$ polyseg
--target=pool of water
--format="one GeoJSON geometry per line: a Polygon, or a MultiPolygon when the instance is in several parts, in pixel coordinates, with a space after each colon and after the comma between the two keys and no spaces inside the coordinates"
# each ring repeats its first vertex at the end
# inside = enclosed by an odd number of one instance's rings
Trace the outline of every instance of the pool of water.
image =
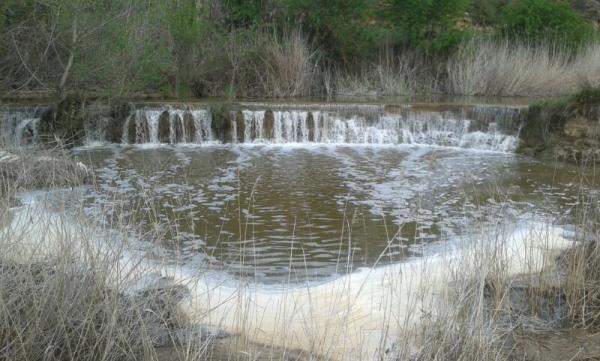
{"type": "Polygon", "coordinates": [[[75,155],[93,169],[97,182],[85,190],[86,213],[106,222],[120,222],[128,225],[131,232],[149,242],[158,242],[159,256],[173,257],[192,267],[214,266],[236,276],[262,283],[324,279],[362,267],[392,263],[447,247],[459,247],[471,235],[482,231],[499,232],[501,225],[515,225],[530,221],[542,221],[562,225],[570,225],[582,196],[599,185],[593,177],[574,166],[546,163],[509,153],[424,145],[229,144],[225,145],[117,145],[78,149],[75,155]]]}

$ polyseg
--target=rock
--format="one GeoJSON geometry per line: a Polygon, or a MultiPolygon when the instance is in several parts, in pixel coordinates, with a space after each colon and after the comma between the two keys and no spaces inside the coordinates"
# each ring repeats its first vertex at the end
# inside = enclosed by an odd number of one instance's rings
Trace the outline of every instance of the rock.
{"type": "Polygon", "coordinates": [[[193,116],[189,111],[186,111],[183,116],[183,124],[185,131],[186,138],[185,140],[186,142],[191,143],[195,141],[196,129],[196,128],[193,116]]]}
{"type": "Polygon", "coordinates": [[[169,111],[165,110],[160,114],[158,122],[158,138],[160,143],[170,143],[170,135],[171,121],[169,111]]]}
{"type": "Polygon", "coordinates": [[[568,120],[567,121],[564,126],[564,132],[566,136],[573,138],[582,138],[592,136],[596,130],[592,128],[597,128],[597,125],[582,117],[576,117],[568,120]]]}
{"type": "Polygon", "coordinates": [[[85,100],[78,96],[75,95],[66,97],[42,115],[40,126],[41,134],[47,139],[53,139],[56,137],[69,146],[81,144],[85,135],[84,124],[85,100]]]}
{"type": "Polygon", "coordinates": [[[596,0],[570,0],[569,2],[572,7],[583,17],[588,20],[596,23],[600,23],[600,1],[596,0]]]}
{"type": "Polygon", "coordinates": [[[310,113],[308,113],[307,120],[308,135],[308,139],[311,143],[312,142],[315,140],[315,121],[312,112],[310,113]]]}
{"type": "Polygon", "coordinates": [[[555,103],[543,103],[531,106],[528,112],[523,126],[519,134],[520,138],[520,144],[518,152],[522,154],[531,155],[545,159],[579,163],[583,161],[590,162],[600,162],[597,151],[600,147],[600,125],[598,120],[590,117],[594,112],[584,111],[573,103],[557,102],[555,103]]]}
{"type": "Polygon", "coordinates": [[[171,115],[171,121],[173,124],[174,129],[175,133],[175,140],[174,138],[175,143],[180,143],[184,140],[183,137],[184,132],[183,131],[183,120],[180,116],[179,114],[175,113],[171,115]]]}
{"type": "Polygon", "coordinates": [[[263,131],[263,135],[265,139],[272,139],[274,136],[273,130],[274,122],[274,116],[273,111],[270,110],[265,112],[264,121],[263,131]]]}
{"type": "Polygon", "coordinates": [[[128,118],[132,115],[135,110],[135,106],[133,104],[122,99],[113,99],[110,103],[110,111],[106,134],[107,141],[115,143],[118,143],[122,142],[124,126],[128,118]]]}
{"type": "Polygon", "coordinates": [[[237,129],[237,141],[241,143],[244,142],[245,138],[245,123],[244,114],[240,111],[237,112],[233,114],[235,114],[235,118],[234,119],[236,123],[237,129]]]}
{"type": "Polygon", "coordinates": [[[230,142],[237,138],[237,134],[232,134],[233,123],[236,122],[238,114],[233,110],[230,104],[222,103],[224,104],[215,104],[210,107],[211,119],[211,127],[212,133],[216,140],[220,140],[225,143],[230,142]]]}
{"type": "Polygon", "coordinates": [[[128,144],[135,144],[137,141],[137,115],[131,115],[127,121],[126,123],[127,125],[127,138],[126,140],[128,144]]]}

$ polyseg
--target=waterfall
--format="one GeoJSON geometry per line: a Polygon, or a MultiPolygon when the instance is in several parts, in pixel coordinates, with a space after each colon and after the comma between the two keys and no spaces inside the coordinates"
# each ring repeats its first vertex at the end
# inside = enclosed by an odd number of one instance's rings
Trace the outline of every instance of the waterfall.
{"type": "Polygon", "coordinates": [[[128,117],[123,126],[123,133],[122,142],[128,144],[178,144],[182,143],[201,144],[205,142],[213,141],[212,121],[212,117],[209,111],[205,109],[176,109],[169,107],[158,109],[146,108],[136,110],[128,117]]]}
{"type": "MultiPolygon", "coordinates": [[[[117,134],[123,144],[199,144],[217,142],[229,142],[247,144],[309,144],[428,145],[508,152],[513,152],[518,146],[519,131],[524,120],[525,108],[483,105],[473,106],[429,104],[401,105],[293,104],[241,103],[247,108],[229,112],[229,120],[220,117],[218,124],[214,124],[211,110],[190,106],[143,107],[135,110],[126,118],[117,134]]],[[[0,109],[1,141],[19,145],[28,145],[38,141],[41,108],[0,109]]],[[[85,126],[87,144],[105,143],[107,130],[113,124],[109,114],[88,120],[85,126]]]]}
{"type": "Polygon", "coordinates": [[[34,108],[4,109],[0,110],[0,142],[15,146],[26,146],[36,144],[39,140],[39,127],[42,109],[43,108],[34,108]]]}
{"type": "Polygon", "coordinates": [[[38,118],[30,118],[21,120],[15,129],[15,133],[14,140],[15,144],[21,146],[33,144],[37,143],[39,136],[38,131],[40,119],[38,118]]]}
{"type": "Polygon", "coordinates": [[[380,145],[410,144],[444,146],[507,152],[513,152],[518,147],[518,133],[522,118],[522,110],[517,108],[498,108],[481,106],[458,112],[418,111],[404,110],[398,114],[386,112],[375,114],[349,114],[336,111],[311,110],[246,110],[232,115],[232,138],[248,144],[253,143],[285,144],[298,143],[351,144],[367,144],[380,145]]]}

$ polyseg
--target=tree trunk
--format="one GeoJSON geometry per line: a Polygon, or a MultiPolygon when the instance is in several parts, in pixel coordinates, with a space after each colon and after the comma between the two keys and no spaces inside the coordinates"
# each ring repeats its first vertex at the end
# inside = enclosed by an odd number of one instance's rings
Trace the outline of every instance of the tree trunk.
{"type": "Polygon", "coordinates": [[[73,21],[72,34],[72,42],[69,57],[61,78],[58,89],[60,97],[62,98],[64,94],[64,89],[67,81],[74,61],[75,51],[78,36],[77,31],[77,18],[75,17],[73,21]]]}

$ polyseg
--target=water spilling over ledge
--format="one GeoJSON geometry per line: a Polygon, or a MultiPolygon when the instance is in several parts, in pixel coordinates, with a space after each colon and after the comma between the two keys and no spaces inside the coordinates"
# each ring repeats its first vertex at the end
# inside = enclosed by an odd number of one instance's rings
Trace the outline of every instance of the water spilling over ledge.
{"type": "Polygon", "coordinates": [[[143,109],[137,110],[126,119],[124,126],[122,143],[128,144],[159,143],[167,143],[171,144],[184,143],[195,143],[199,144],[209,141],[213,141],[211,125],[212,121],[211,114],[208,110],[202,109],[188,109],[184,110],[167,108],[168,109],[143,109]]]}
{"type": "MultiPolygon", "coordinates": [[[[411,145],[412,144],[464,148],[491,151],[512,152],[517,148],[519,132],[526,108],[491,106],[452,106],[444,107],[423,104],[390,106],[367,104],[297,104],[241,103],[223,112],[211,106],[143,106],[134,108],[121,120],[111,120],[106,117],[93,117],[85,120],[82,127],[85,132],[84,142],[88,144],[120,143],[125,144],[211,144],[218,143],[265,144],[411,145]]],[[[0,111],[3,138],[13,144],[26,145],[38,142],[43,122],[43,108],[17,109],[8,108],[0,111]]]]}
{"type": "Polygon", "coordinates": [[[367,116],[360,115],[344,116],[337,113],[322,111],[297,111],[246,110],[232,114],[233,141],[247,144],[254,143],[288,144],[295,143],[358,144],[413,144],[455,147],[508,152],[515,151],[517,144],[517,132],[502,126],[506,119],[498,119],[501,121],[487,121],[481,118],[472,120],[466,117],[450,113],[420,112],[407,112],[403,114],[394,114],[386,113],[367,116]]]}
{"type": "Polygon", "coordinates": [[[24,146],[36,143],[39,141],[39,126],[41,115],[44,109],[40,107],[32,107],[28,108],[0,109],[0,140],[6,144],[20,146],[24,146]]]}

